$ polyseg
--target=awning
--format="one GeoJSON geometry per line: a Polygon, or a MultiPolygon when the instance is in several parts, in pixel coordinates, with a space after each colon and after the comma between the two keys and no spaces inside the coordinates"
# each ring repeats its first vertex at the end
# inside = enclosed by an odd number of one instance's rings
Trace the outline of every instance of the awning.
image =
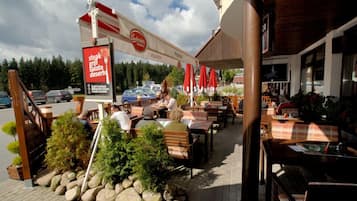
{"type": "MultiPolygon", "coordinates": [[[[113,40],[114,45],[114,49],[135,56],[176,66],[180,63],[188,63],[197,65],[197,59],[179,48],[159,37],[142,28],[119,13],[104,5],[98,2],[95,2],[95,8],[93,8],[97,16],[98,38],[108,37],[113,40]]],[[[89,12],[79,18],[80,36],[82,43],[92,41],[92,19],[89,12]]]]}
{"type": "Polygon", "coordinates": [[[209,40],[201,50],[196,54],[196,58],[198,59],[200,63],[210,67],[218,69],[227,68],[243,68],[241,44],[238,40],[232,37],[225,33],[220,29],[209,39],[209,40]]]}

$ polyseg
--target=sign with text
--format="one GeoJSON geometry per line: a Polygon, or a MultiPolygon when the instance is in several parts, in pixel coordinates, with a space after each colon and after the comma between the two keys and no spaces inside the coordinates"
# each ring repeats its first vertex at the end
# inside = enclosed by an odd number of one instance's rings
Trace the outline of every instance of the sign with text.
{"type": "Polygon", "coordinates": [[[83,58],[83,71],[85,87],[86,99],[90,101],[110,102],[115,101],[114,84],[112,77],[113,73],[112,63],[112,48],[111,44],[87,47],[82,48],[83,58]]]}

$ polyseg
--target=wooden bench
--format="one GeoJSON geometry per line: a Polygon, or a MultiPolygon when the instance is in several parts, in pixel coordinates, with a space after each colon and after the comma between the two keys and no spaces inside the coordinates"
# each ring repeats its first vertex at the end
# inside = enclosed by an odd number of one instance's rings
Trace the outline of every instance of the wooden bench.
{"type": "Polygon", "coordinates": [[[325,142],[338,142],[339,134],[338,127],[333,125],[319,125],[315,123],[308,123],[310,124],[291,122],[293,121],[282,122],[275,120],[271,120],[271,137],[274,139],[288,140],[299,141],[325,142]]]}

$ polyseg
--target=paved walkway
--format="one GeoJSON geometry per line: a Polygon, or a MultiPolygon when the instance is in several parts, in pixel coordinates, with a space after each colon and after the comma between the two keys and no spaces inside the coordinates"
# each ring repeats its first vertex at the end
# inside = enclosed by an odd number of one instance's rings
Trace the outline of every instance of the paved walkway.
{"type": "MultiPolygon", "coordinates": [[[[211,155],[208,162],[198,166],[193,171],[193,177],[191,180],[187,177],[178,177],[174,179],[178,184],[187,190],[190,201],[239,201],[241,197],[242,146],[242,119],[236,119],[235,124],[228,123],[226,128],[225,128],[214,135],[214,150],[211,155]]],[[[10,180],[0,183],[0,199],[4,201],[39,201],[43,200],[60,201],[65,200],[63,196],[57,196],[47,188],[39,187],[35,187],[31,189],[25,189],[22,182],[10,180]]]]}

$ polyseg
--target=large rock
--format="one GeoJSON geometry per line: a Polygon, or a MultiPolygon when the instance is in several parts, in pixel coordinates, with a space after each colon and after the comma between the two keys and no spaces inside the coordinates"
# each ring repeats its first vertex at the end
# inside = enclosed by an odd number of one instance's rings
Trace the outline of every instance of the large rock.
{"type": "Polygon", "coordinates": [[[114,188],[112,184],[110,183],[106,183],[105,186],[106,190],[107,189],[113,190],[114,188]]]}
{"type": "Polygon", "coordinates": [[[48,173],[41,177],[36,180],[36,183],[41,186],[49,186],[53,177],[58,173],[55,171],[51,171],[53,172],[48,173]]]}
{"type": "Polygon", "coordinates": [[[128,176],[128,179],[132,181],[135,181],[138,177],[138,175],[137,174],[133,174],[133,175],[128,176]]]}
{"type": "Polygon", "coordinates": [[[77,186],[69,190],[65,193],[65,198],[67,201],[71,201],[76,200],[79,198],[80,194],[80,188],[77,186]]]}
{"type": "Polygon", "coordinates": [[[56,189],[60,184],[61,179],[61,175],[57,175],[53,177],[51,181],[50,188],[52,191],[55,191],[56,189]]]}
{"type": "Polygon", "coordinates": [[[124,179],[122,182],[122,185],[125,189],[130,187],[131,185],[132,187],[133,181],[128,179],[124,179]]]}
{"type": "Polygon", "coordinates": [[[87,191],[81,196],[81,200],[84,201],[95,201],[97,195],[100,190],[103,189],[103,186],[98,186],[100,187],[93,188],[87,191]]]}
{"type": "Polygon", "coordinates": [[[68,180],[71,181],[75,180],[76,178],[76,173],[72,172],[69,172],[67,175],[68,180]]]}
{"type": "Polygon", "coordinates": [[[79,186],[77,180],[73,181],[69,183],[66,184],[66,187],[67,191],[75,187],[75,186],[79,186]]]}
{"type": "Polygon", "coordinates": [[[124,189],[124,186],[123,188],[122,184],[119,183],[115,185],[115,190],[116,194],[117,194],[121,193],[124,189]]]}
{"type": "Polygon", "coordinates": [[[133,185],[133,186],[137,193],[138,192],[140,194],[144,191],[143,186],[140,180],[136,180],[133,185]]]}
{"type": "Polygon", "coordinates": [[[88,183],[88,187],[90,188],[94,188],[99,186],[101,183],[102,179],[102,175],[101,174],[97,174],[93,176],[88,183]]]}
{"type": "Polygon", "coordinates": [[[162,201],[162,197],[160,193],[156,193],[151,191],[146,191],[148,190],[144,191],[142,194],[142,197],[144,201],[162,201]]]}
{"type": "Polygon", "coordinates": [[[68,174],[72,173],[70,171],[66,171],[68,172],[63,173],[61,179],[61,183],[59,184],[66,186],[69,182],[70,184],[70,180],[68,178],[68,174]]]}
{"type": "Polygon", "coordinates": [[[84,170],[80,170],[77,174],[76,177],[78,180],[80,176],[81,178],[82,174],[84,178],[85,172],[84,170]]]}
{"type": "Polygon", "coordinates": [[[84,179],[85,178],[81,177],[80,178],[76,180],[78,186],[82,186],[84,179]]]}
{"type": "Polygon", "coordinates": [[[98,193],[96,197],[96,201],[115,201],[116,195],[115,191],[113,190],[107,189],[103,188],[105,189],[100,190],[98,193]]]}
{"type": "Polygon", "coordinates": [[[142,199],[139,194],[135,191],[135,189],[131,187],[131,188],[126,189],[118,195],[116,199],[114,200],[117,201],[142,201],[142,199]]]}
{"type": "Polygon", "coordinates": [[[58,195],[64,195],[66,191],[66,187],[63,185],[61,185],[57,187],[55,191],[55,194],[58,195]]]}

